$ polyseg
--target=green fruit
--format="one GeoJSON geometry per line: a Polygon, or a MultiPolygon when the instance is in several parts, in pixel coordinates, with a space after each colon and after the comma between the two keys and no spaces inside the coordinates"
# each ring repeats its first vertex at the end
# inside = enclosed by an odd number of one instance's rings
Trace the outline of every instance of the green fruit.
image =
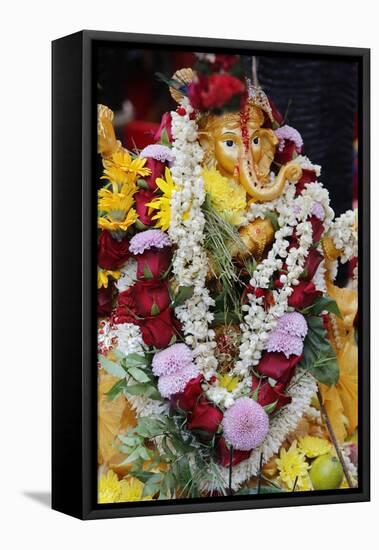
{"type": "Polygon", "coordinates": [[[343,476],[343,469],[337,457],[333,456],[330,454],[326,454],[315,459],[312,465],[309,473],[312,484],[315,490],[329,490],[338,488],[342,482],[343,476]]]}

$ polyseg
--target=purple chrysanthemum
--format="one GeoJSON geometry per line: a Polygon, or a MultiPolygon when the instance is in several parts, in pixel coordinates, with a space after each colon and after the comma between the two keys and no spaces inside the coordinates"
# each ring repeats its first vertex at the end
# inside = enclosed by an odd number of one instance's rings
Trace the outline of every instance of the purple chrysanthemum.
{"type": "Polygon", "coordinates": [[[323,207],[321,203],[317,202],[316,201],[313,205],[311,212],[311,214],[318,218],[319,220],[323,221],[325,218],[325,212],[323,207]]]}
{"type": "Polygon", "coordinates": [[[278,147],[279,151],[283,151],[285,143],[285,140],[291,141],[295,143],[296,148],[297,152],[300,152],[303,145],[303,140],[299,132],[295,128],[285,125],[274,131],[279,140],[279,144],[278,147]]]}
{"type": "Polygon", "coordinates": [[[268,339],[266,344],[265,349],[270,352],[280,352],[285,354],[287,358],[291,355],[295,355],[300,356],[303,351],[303,342],[301,338],[296,336],[291,336],[287,333],[279,331],[273,331],[270,335],[268,339]]]}
{"type": "Polygon", "coordinates": [[[185,344],[180,343],[172,345],[168,348],[158,352],[154,356],[152,363],[152,370],[155,376],[169,375],[193,364],[193,354],[190,348],[185,344]]]}
{"type": "Polygon", "coordinates": [[[222,423],[225,441],[237,450],[248,451],[253,449],[261,444],[267,435],[269,428],[269,418],[262,406],[252,399],[248,397],[241,397],[225,412],[222,423]]]}
{"type": "Polygon", "coordinates": [[[141,151],[139,156],[142,158],[149,158],[149,157],[161,162],[173,162],[174,156],[172,150],[168,147],[163,145],[157,144],[150,144],[141,151]]]}
{"type": "Polygon", "coordinates": [[[172,244],[167,234],[162,231],[158,229],[151,229],[153,230],[148,230],[138,233],[130,240],[129,249],[131,253],[136,254],[141,254],[145,251],[152,248],[163,248],[172,244]]]}
{"type": "Polygon", "coordinates": [[[185,388],[188,382],[199,374],[198,368],[193,363],[171,374],[167,374],[159,377],[158,382],[158,389],[163,398],[169,398],[173,395],[182,392],[185,388]]]}
{"type": "Polygon", "coordinates": [[[296,336],[301,338],[305,337],[308,331],[307,323],[304,317],[301,313],[297,312],[292,312],[283,314],[278,321],[277,326],[276,324],[275,332],[280,331],[292,336],[296,336]]]}

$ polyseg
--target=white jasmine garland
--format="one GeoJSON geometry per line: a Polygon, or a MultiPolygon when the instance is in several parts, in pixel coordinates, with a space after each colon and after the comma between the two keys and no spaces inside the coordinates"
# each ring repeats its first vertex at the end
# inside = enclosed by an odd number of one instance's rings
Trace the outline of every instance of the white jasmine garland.
{"type": "Polygon", "coordinates": [[[334,244],[337,249],[341,250],[341,263],[345,263],[358,256],[358,243],[357,220],[357,211],[349,210],[334,220],[329,232],[329,236],[333,239],[334,244]]]}

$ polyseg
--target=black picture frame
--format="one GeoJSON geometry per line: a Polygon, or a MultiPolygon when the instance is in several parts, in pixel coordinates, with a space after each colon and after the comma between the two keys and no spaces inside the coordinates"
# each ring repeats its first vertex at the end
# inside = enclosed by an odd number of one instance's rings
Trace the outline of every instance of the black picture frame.
{"type": "Polygon", "coordinates": [[[366,501],[370,499],[370,286],[370,188],[370,49],[274,43],[92,31],[86,30],[54,41],[52,45],[53,147],[53,200],[53,256],[52,403],[52,508],[81,519],[90,519],[290,506],[366,501]],[[306,493],[224,497],[102,505],[96,504],[96,465],[97,447],[96,410],[96,342],[96,220],[96,195],[94,191],[93,160],[96,149],[96,108],[94,96],[95,86],[93,66],[93,51],[102,42],[116,42],[132,47],[233,52],[274,52],[279,55],[316,56],[320,58],[348,58],[358,62],[359,72],[359,248],[360,259],[359,290],[359,320],[360,334],[359,357],[359,422],[360,430],[359,467],[359,488],[341,491],[316,491],[306,493]]]}

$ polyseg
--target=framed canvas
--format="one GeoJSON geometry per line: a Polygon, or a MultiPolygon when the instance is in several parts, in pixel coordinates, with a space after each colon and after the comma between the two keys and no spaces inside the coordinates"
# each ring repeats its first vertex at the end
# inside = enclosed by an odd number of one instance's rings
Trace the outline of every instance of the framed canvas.
{"type": "Polygon", "coordinates": [[[365,49],[85,31],[53,41],[53,488],[53,509],[84,519],[365,501],[369,499],[370,460],[369,310],[369,50],[365,49]]]}

